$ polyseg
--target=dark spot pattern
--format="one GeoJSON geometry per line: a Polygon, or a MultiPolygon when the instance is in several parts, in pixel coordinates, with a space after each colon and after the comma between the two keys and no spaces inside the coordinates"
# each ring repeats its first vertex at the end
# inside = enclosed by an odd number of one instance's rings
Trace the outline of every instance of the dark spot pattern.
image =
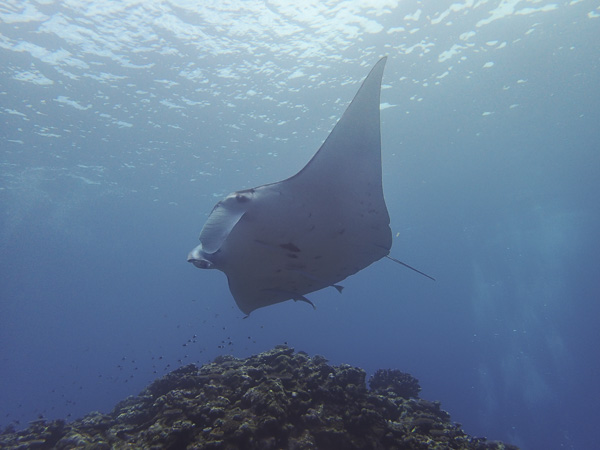
{"type": "Polygon", "coordinates": [[[280,244],[279,246],[284,249],[293,252],[300,252],[300,250],[297,246],[290,242],[285,244],[280,244]]]}

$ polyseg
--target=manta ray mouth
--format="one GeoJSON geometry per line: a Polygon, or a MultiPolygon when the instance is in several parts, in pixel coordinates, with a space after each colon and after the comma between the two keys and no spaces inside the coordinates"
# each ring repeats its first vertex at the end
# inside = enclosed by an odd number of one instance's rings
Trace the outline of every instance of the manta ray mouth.
{"type": "Polygon", "coordinates": [[[187,262],[191,263],[198,268],[203,269],[210,269],[214,268],[214,264],[210,261],[200,255],[196,248],[193,251],[189,253],[187,258],[187,262]]]}
{"type": "Polygon", "coordinates": [[[188,257],[187,261],[191,263],[198,268],[203,269],[209,269],[213,267],[213,265],[211,262],[204,259],[196,259],[192,257],[188,257]]]}
{"type": "Polygon", "coordinates": [[[207,258],[205,253],[203,252],[202,245],[199,245],[189,252],[187,258],[187,262],[191,263],[198,268],[203,269],[210,269],[214,268],[214,263],[208,258],[207,258]]]}

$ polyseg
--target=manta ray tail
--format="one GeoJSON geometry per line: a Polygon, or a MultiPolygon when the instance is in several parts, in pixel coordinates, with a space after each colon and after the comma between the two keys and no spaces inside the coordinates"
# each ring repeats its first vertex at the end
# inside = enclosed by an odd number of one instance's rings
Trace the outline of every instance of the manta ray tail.
{"type": "Polygon", "coordinates": [[[386,255],[387,258],[393,261],[410,269],[434,281],[436,279],[419,270],[395,258],[391,257],[388,255],[386,255]]]}

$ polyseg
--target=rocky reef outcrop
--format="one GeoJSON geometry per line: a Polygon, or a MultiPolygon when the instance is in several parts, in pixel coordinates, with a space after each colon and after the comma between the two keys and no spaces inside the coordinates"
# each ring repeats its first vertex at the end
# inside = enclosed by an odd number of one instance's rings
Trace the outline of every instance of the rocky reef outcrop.
{"type": "Polygon", "coordinates": [[[408,374],[395,370],[380,370],[371,377],[369,391],[365,382],[365,373],[362,369],[346,365],[332,366],[321,356],[310,356],[285,346],[278,346],[271,350],[245,359],[222,356],[204,366],[186,365],[156,380],[138,395],[129,397],[120,403],[108,414],[92,413],[70,423],[60,420],[34,422],[22,431],[7,430],[0,435],[0,448],[115,449],[147,448],[160,449],[516,449],[510,445],[469,436],[440,407],[440,403],[417,398],[420,388],[417,380],[408,374]]]}

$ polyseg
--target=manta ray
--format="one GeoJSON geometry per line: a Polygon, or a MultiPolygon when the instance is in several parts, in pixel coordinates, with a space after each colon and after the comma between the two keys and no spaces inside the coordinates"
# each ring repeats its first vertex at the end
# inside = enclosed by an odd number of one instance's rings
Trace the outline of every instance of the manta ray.
{"type": "Polygon", "coordinates": [[[343,115],[312,159],[296,174],[282,181],[234,192],[216,204],[200,233],[200,244],[189,253],[187,261],[202,269],[218,269],[226,274],[230,290],[240,310],[247,315],[257,309],[289,300],[302,301],[314,305],[305,295],[330,286],[341,292],[343,288],[338,283],[385,256],[431,278],[427,275],[389,256],[392,243],[390,220],[383,194],[382,179],[380,121],[380,91],[386,56],[374,66],[343,115]]]}

